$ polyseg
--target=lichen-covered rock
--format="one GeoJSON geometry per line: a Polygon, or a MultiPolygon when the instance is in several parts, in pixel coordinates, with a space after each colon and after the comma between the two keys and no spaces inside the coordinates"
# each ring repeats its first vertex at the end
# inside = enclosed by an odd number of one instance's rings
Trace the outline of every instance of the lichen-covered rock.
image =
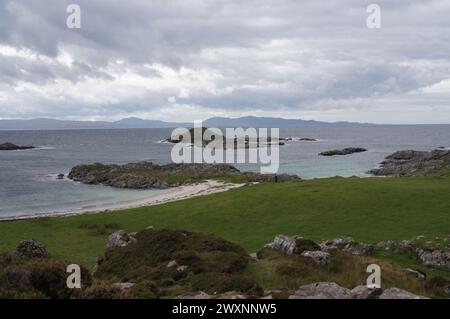
{"type": "Polygon", "coordinates": [[[289,296],[289,299],[351,299],[352,295],[350,289],[344,288],[333,282],[320,282],[318,283],[314,283],[309,285],[301,286],[293,295],[289,296]]]}
{"type": "Polygon", "coordinates": [[[397,288],[393,287],[395,288],[390,288],[385,290],[380,296],[379,299],[429,299],[429,298],[422,296],[413,294],[413,293],[397,288]]]}
{"type": "Polygon", "coordinates": [[[120,231],[115,232],[108,237],[108,241],[106,246],[108,250],[117,247],[125,247],[132,243],[133,243],[137,241],[136,237],[130,234],[128,234],[124,231],[122,230],[118,230],[120,231]]]}
{"type": "Polygon", "coordinates": [[[358,256],[368,256],[373,254],[374,252],[374,248],[372,245],[366,244],[364,244],[360,243],[362,244],[349,245],[342,250],[345,252],[347,252],[353,255],[358,256]]]}
{"type": "Polygon", "coordinates": [[[316,251],[305,251],[300,255],[309,258],[310,258],[318,265],[322,267],[323,267],[329,264],[330,260],[330,255],[328,252],[316,251]]]}
{"type": "Polygon", "coordinates": [[[354,243],[354,241],[352,237],[341,237],[335,239],[326,241],[320,244],[320,246],[321,250],[326,251],[333,249],[342,249],[348,246],[349,245],[354,243]]]}
{"type": "Polygon", "coordinates": [[[47,249],[44,245],[39,242],[35,240],[25,240],[21,242],[20,243],[16,249],[16,253],[21,256],[31,258],[45,258],[49,257],[49,254],[47,249]]]}
{"type": "Polygon", "coordinates": [[[371,169],[368,173],[379,176],[407,177],[416,176],[424,176],[435,171],[439,171],[443,168],[448,168],[450,165],[450,150],[441,150],[439,149],[428,152],[409,150],[398,151],[388,156],[381,164],[381,168],[371,169]]]}
{"type": "Polygon", "coordinates": [[[305,251],[313,251],[320,250],[320,246],[313,241],[305,239],[299,236],[290,237],[283,235],[277,235],[272,243],[266,245],[265,247],[274,249],[279,250],[283,252],[288,255],[299,254],[305,251]]]}
{"type": "Polygon", "coordinates": [[[418,252],[418,256],[422,263],[427,266],[442,267],[450,269],[450,252],[446,251],[438,250],[430,251],[419,249],[418,252]]]}
{"type": "Polygon", "coordinates": [[[377,246],[383,249],[388,251],[392,250],[396,247],[397,243],[395,241],[391,240],[387,240],[385,241],[381,241],[377,243],[377,246]]]}

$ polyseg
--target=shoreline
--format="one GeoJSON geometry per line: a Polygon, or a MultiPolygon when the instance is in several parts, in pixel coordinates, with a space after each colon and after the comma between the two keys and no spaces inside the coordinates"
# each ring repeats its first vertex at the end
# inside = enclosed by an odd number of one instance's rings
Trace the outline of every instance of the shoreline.
{"type": "Polygon", "coordinates": [[[0,218],[0,222],[27,220],[49,217],[66,217],[87,214],[95,214],[113,212],[129,209],[154,206],[187,199],[223,192],[236,188],[244,186],[246,183],[240,184],[229,183],[213,180],[206,180],[205,182],[194,184],[184,185],[168,189],[165,193],[158,194],[142,199],[103,205],[93,208],[82,208],[66,212],[60,212],[15,216],[0,218]]]}

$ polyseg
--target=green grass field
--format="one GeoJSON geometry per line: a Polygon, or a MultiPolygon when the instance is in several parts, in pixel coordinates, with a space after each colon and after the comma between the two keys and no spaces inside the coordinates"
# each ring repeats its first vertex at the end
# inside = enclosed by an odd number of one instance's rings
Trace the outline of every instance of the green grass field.
{"type": "Polygon", "coordinates": [[[43,218],[32,220],[0,223],[0,253],[14,249],[20,240],[34,238],[44,243],[56,258],[89,266],[94,264],[97,256],[102,255],[108,234],[118,229],[129,231],[141,230],[148,226],[172,228],[177,228],[218,235],[244,247],[249,252],[257,250],[272,239],[276,234],[299,235],[318,241],[344,235],[351,236],[357,240],[369,243],[390,239],[398,240],[411,238],[418,235],[437,236],[448,236],[450,232],[450,178],[395,178],[335,178],[283,183],[267,183],[235,189],[227,192],[156,206],[97,214],[88,214],[71,217],[43,218]]]}

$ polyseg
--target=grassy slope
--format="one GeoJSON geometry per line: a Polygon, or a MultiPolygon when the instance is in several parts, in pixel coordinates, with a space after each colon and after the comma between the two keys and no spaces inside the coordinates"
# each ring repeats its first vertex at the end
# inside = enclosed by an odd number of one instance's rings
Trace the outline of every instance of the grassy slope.
{"type": "Polygon", "coordinates": [[[393,239],[409,239],[415,235],[446,236],[450,234],[450,179],[432,178],[410,178],[406,179],[374,178],[363,179],[355,178],[334,178],[306,181],[298,181],[276,184],[270,183],[241,188],[222,193],[156,206],[109,213],[61,218],[44,218],[31,221],[0,222],[0,252],[13,249],[21,239],[35,238],[45,243],[56,258],[87,265],[93,265],[95,258],[103,253],[107,234],[119,227],[128,231],[140,230],[148,226],[179,228],[207,233],[213,233],[240,245],[249,251],[255,251],[281,233],[289,235],[299,234],[315,240],[328,239],[344,235],[352,236],[357,240],[374,243],[380,240],[393,239]],[[107,231],[88,229],[86,225],[113,224],[107,231]]]}

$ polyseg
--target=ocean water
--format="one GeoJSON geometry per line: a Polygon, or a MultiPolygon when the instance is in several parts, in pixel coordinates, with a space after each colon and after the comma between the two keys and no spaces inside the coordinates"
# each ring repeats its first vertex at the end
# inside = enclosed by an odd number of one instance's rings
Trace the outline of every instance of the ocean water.
{"type": "MultiPolygon", "coordinates": [[[[170,162],[170,152],[172,144],[158,142],[170,135],[171,129],[124,129],[120,130],[74,130],[52,131],[0,131],[0,143],[11,142],[20,145],[35,145],[38,149],[19,151],[0,151],[0,219],[19,216],[69,212],[84,209],[93,209],[100,206],[131,201],[145,198],[163,191],[157,190],[124,190],[101,186],[85,185],[67,180],[57,180],[56,175],[60,173],[68,174],[72,167],[79,164],[99,162],[120,164],[145,160],[161,164],[170,162]]],[[[419,126],[330,126],[286,128],[280,130],[281,137],[306,137],[318,139],[317,142],[296,141],[288,142],[280,148],[280,173],[296,174],[303,178],[318,178],[334,176],[365,176],[366,171],[376,166],[388,155],[397,150],[407,149],[426,150],[450,146],[450,125],[421,125],[419,126]],[[368,152],[345,156],[321,157],[317,154],[326,150],[353,146],[367,148],[368,152]]],[[[258,171],[259,167],[253,165],[237,165],[240,169],[258,171]]]]}

